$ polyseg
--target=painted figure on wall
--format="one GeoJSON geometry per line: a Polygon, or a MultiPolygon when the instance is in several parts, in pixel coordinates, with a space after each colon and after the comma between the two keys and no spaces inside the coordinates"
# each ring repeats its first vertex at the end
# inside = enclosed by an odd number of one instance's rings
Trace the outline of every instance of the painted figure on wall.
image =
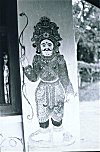
{"type": "MultiPolygon", "coordinates": [[[[35,98],[37,109],[37,114],[39,125],[41,129],[38,132],[34,133],[34,135],[33,140],[38,141],[44,140],[49,141],[50,139],[50,134],[49,125],[51,120],[54,130],[61,130],[63,122],[64,108],[64,104],[65,100],[70,100],[70,98],[73,98],[74,92],[72,85],[69,78],[68,73],[66,62],[63,55],[60,54],[59,50],[60,42],[62,39],[59,34],[58,31],[59,27],[53,22],[51,22],[49,18],[45,17],[41,17],[40,21],[34,26],[34,30],[32,39],[33,45],[36,49],[36,54],[33,58],[33,60],[32,65],[29,65],[25,66],[24,61],[25,63],[25,58],[23,61],[24,71],[26,76],[30,81],[35,82],[39,79],[40,79],[40,81],[37,88],[36,87],[35,98]]],[[[64,133],[63,135],[62,139],[63,137],[64,139],[64,133]]]]}
{"type": "Polygon", "coordinates": [[[9,88],[9,71],[8,60],[8,56],[5,52],[3,59],[4,59],[4,63],[3,67],[4,73],[3,72],[4,76],[4,91],[5,99],[5,103],[8,104],[10,103],[10,99],[9,88]]]}

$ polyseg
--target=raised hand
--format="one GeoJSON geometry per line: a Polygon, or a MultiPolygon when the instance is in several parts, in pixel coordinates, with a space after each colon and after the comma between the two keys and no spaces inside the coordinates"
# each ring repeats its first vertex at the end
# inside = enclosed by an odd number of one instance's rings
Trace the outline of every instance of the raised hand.
{"type": "Polygon", "coordinates": [[[24,56],[22,56],[20,60],[22,67],[27,67],[29,65],[28,62],[27,58],[24,56]]]}

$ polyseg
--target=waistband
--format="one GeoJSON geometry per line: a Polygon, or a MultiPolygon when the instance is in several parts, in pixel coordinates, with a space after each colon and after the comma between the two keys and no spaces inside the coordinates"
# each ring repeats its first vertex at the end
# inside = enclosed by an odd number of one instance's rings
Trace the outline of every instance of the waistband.
{"type": "Polygon", "coordinates": [[[45,81],[41,79],[40,82],[47,84],[50,84],[59,83],[59,79],[58,78],[52,81],[45,81]]]}

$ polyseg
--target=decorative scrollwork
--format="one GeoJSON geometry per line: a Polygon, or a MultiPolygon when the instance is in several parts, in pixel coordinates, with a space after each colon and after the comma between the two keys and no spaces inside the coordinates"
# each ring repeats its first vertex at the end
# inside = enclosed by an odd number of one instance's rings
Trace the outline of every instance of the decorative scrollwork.
{"type": "Polygon", "coordinates": [[[0,136],[0,145],[1,151],[3,149],[7,150],[5,149],[10,150],[12,150],[16,148],[18,148],[19,151],[19,149],[24,152],[23,149],[24,151],[24,146],[22,138],[14,137],[4,137],[1,133],[0,136]]]}

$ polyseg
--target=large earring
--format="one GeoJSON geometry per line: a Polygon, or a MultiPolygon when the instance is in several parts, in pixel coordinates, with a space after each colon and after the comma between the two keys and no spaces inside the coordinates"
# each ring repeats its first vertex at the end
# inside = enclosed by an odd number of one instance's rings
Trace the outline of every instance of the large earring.
{"type": "Polygon", "coordinates": [[[60,43],[58,42],[56,42],[55,47],[55,52],[58,53],[59,53],[59,49],[60,43]]]}
{"type": "Polygon", "coordinates": [[[41,54],[41,50],[40,47],[37,47],[36,49],[36,53],[39,54],[41,54]]]}
{"type": "Polygon", "coordinates": [[[56,47],[55,52],[58,53],[59,53],[59,49],[60,48],[56,47]]]}

